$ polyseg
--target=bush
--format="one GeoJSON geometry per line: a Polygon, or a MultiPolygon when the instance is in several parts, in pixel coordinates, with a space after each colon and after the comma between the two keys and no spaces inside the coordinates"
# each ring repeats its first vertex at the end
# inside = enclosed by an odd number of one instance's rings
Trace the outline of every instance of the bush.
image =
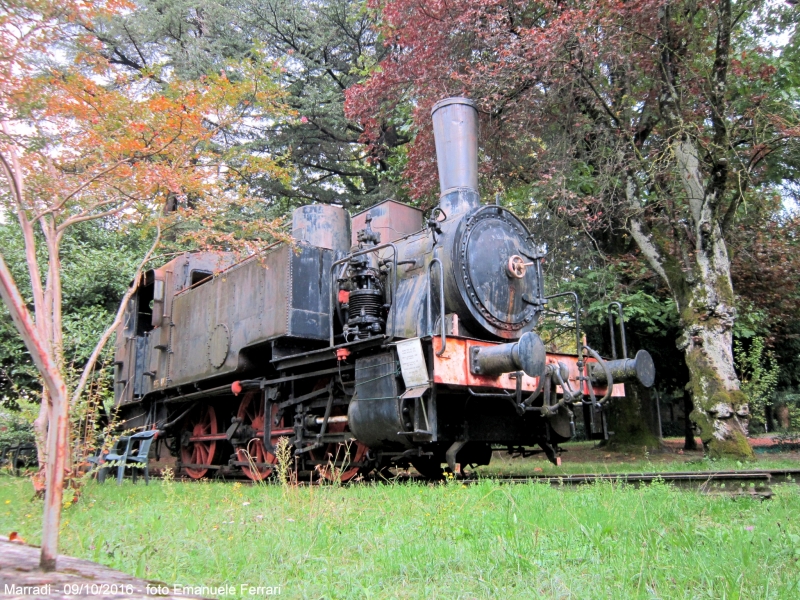
{"type": "Polygon", "coordinates": [[[767,350],[764,338],[758,336],[751,338],[749,345],[746,349],[741,340],[735,340],[734,345],[735,360],[741,381],[741,389],[747,397],[749,402],[751,428],[763,428],[766,422],[766,409],[771,406],[780,370],[772,351],[767,350]]]}
{"type": "Polygon", "coordinates": [[[34,431],[31,422],[27,419],[25,414],[18,411],[0,408],[0,450],[5,450],[13,446],[24,443],[33,443],[35,440],[34,431]]]}
{"type": "MultiPolygon", "coordinates": [[[[791,389],[789,390],[784,390],[776,394],[776,399],[774,403],[775,407],[781,407],[785,406],[788,411],[789,431],[800,431],[800,392],[791,389]]],[[[775,422],[778,429],[786,430],[787,428],[779,422],[775,422]]],[[[774,413],[778,412],[775,409],[774,413]]]]}

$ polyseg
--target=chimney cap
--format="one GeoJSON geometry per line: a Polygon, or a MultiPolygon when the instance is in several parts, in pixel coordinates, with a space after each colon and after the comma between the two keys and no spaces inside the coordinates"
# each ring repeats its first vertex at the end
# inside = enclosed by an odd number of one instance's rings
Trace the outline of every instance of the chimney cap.
{"type": "Polygon", "coordinates": [[[469,106],[477,110],[476,103],[472,100],[468,98],[464,97],[450,97],[439,101],[434,105],[431,111],[431,116],[439,109],[452,104],[461,104],[469,106]]]}

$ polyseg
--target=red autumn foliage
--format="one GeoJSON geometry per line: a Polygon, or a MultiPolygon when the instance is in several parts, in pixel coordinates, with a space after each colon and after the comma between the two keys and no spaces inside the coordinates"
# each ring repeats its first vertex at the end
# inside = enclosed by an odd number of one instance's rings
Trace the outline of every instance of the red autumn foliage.
{"type": "MultiPolygon", "coordinates": [[[[364,125],[364,140],[378,145],[386,123],[398,103],[411,104],[418,135],[409,151],[408,184],[412,197],[423,198],[436,189],[436,174],[431,130],[427,125],[432,104],[448,95],[467,95],[478,102],[483,115],[484,156],[480,168],[492,176],[526,183],[564,169],[552,149],[553,129],[564,129],[591,144],[599,129],[612,133],[616,144],[633,141],[640,159],[658,161],[671,134],[665,121],[678,120],[712,153],[715,135],[706,124],[713,119],[717,99],[708,79],[714,60],[715,19],[723,3],[713,0],[679,3],[665,7],[662,0],[576,2],[473,0],[371,0],[370,6],[381,13],[385,41],[393,50],[368,80],[347,90],[347,115],[364,125]],[[663,53],[675,45],[674,82],[680,96],[678,114],[668,118],[663,114],[663,53]]],[[[731,56],[727,76],[734,85],[759,79],[768,84],[776,69],[764,59],[772,50],[756,45],[731,56]]],[[[775,118],[765,106],[769,98],[752,87],[742,91],[742,105],[730,104],[730,135],[735,136],[755,121],[775,118]]],[[[774,149],[770,136],[763,136],[764,149],[758,149],[754,136],[746,135],[744,154],[750,149],[750,171],[774,149]]],[[[628,154],[619,160],[620,172],[638,158],[628,154]]]]}
{"type": "Polygon", "coordinates": [[[740,238],[737,242],[732,264],[732,274],[735,288],[739,294],[752,302],[753,307],[764,312],[766,318],[765,329],[770,332],[769,342],[779,344],[786,333],[787,326],[800,321],[800,216],[795,215],[783,218],[772,218],[756,227],[749,227],[738,232],[740,238]]]}

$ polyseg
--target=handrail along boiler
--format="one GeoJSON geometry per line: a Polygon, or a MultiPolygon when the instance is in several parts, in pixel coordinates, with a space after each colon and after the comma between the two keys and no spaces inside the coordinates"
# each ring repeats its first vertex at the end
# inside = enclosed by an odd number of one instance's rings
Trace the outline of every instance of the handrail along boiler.
{"type": "Polygon", "coordinates": [[[352,217],[342,208],[328,204],[298,207],[293,216],[294,247],[281,243],[239,263],[226,253],[188,253],[144,275],[139,291],[130,302],[117,338],[115,388],[116,403],[124,428],[159,428],[184,473],[197,479],[216,471],[239,470],[254,480],[272,473],[279,437],[288,437],[300,476],[315,475],[346,480],[376,468],[412,464],[426,477],[440,476],[444,462],[455,471],[458,464],[488,464],[494,447],[523,450],[538,445],[555,461],[554,445],[574,436],[574,410],[581,408],[590,437],[607,437],[605,409],[612,397],[624,394],[623,382],[653,383],[654,365],[646,350],[628,358],[621,306],[609,306],[609,326],[615,339],[614,307],[624,356],[607,360],[581,342],[578,296],[564,293],[575,302],[577,355],[547,353],[535,329],[550,298],[544,296],[542,252],[520,219],[500,205],[481,205],[478,190],[477,112],[471,100],[451,97],[436,104],[432,113],[441,192],[439,203],[424,224],[420,210],[388,200],[352,217]]]}

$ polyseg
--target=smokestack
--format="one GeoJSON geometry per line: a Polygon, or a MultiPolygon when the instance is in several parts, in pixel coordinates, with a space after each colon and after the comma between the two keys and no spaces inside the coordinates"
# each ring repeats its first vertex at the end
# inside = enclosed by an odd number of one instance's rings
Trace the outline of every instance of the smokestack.
{"type": "Polygon", "coordinates": [[[478,168],[477,149],[478,134],[477,111],[474,102],[466,98],[455,97],[437,101],[432,110],[432,116],[440,185],[440,196],[439,205],[448,217],[465,212],[480,205],[478,190],[478,168]]]}

